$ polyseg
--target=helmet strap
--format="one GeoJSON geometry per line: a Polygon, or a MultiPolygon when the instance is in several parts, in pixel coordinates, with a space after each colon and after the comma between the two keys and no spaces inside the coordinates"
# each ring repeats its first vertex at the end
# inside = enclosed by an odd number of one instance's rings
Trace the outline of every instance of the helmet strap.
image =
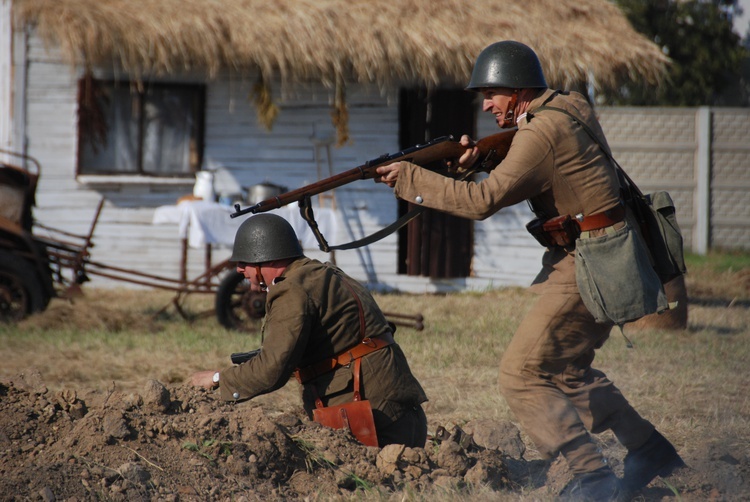
{"type": "Polygon", "coordinates": [[[255,264],[256,275],[256,279],[262,292],[266,292],[268,291],[268,287],[264,279],[262,274],[260,265],[255,264]]]}
{"type": "Polygon", "coordinates": [[[514,89],[510,99],[509,107],[506,113],[503,121],[502,128],[511,127],[515,125],[515,108],[517,103],[519,90],[518,89],[514,89]]]}

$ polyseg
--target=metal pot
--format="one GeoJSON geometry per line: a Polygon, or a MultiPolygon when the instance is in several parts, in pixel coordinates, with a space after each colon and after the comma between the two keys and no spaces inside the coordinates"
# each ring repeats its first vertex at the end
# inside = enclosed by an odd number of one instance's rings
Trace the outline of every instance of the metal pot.
{"type": "Polygon", "coordinates": [[[264,200],[272,198],[282,194],[289,190],[285,187],[267,182],[262,183],[251,186],[247,190],[246,203],[251,204],[255,204],[264,200]]]}

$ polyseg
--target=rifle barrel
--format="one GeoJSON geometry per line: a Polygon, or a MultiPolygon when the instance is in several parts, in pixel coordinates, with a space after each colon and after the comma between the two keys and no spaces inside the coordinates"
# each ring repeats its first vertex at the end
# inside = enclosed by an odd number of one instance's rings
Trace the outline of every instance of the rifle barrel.
{"type": "MultiPolygon", "coordinates": [[[[249,213],[255,214],[273,210],[300,200],[307,196],[313,196],[358,180],[374,178],[376,174],[375,169],[379,166],[398,161],[407,160],[423,167],[432,162],[453,158],[457,158],[464,153],[465,149],[453,136],[443,136],[422,144],[413,146],[399,152],[391,154],[385,154],[369,161],[362,165],[344,172],[305,186],[259,202],[244,209],[240,208],[239,204],[235,205],[235,212],[229,215],[233,218],[249,213]]],[[[479,160],[484,170],[489,170],[507,154],[515,129],[511,129],[481,139],[475,144],[479,147],[482,158],[479,160]]]]}

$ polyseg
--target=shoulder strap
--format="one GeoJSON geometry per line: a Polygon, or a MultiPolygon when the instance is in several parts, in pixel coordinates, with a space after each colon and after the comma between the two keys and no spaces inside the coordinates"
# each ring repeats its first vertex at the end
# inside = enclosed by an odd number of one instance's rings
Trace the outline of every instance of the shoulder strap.
{"type": "Polygon", "coordinates": [[[642,193],[638,187],[614,158],[609,150],[601,141],[587,124],[575,115],[564,109],[559,107],[547,106],[546,103],[552,99],[557,93],[549,97],[539,108],[528,114],[528,120],[532,119],[534,115],[540,111],[550,110],[565,114],[582,127],[583,129],[599,147],[616,168],[618,175],[625,185],[635,192],[638,196],[643,197],[642,193]]]}

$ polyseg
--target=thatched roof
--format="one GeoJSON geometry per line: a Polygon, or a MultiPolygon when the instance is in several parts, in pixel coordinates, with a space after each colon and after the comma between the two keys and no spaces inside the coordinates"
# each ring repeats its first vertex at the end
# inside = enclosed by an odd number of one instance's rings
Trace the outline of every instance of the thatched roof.
{"type": "Polygon", "coordinates": [[[466,84],[476,54],[492,42],[507,39],[519,40],[537,49],[549,80],[559,85],[588,80],[590,73],[599,86],[614,86],[628,78],[657,82],[667,60],[655,44],[636,33],[616,6],[606,0],[524,0],[290,0],[14,0],[18,21],[35,25],[41,38],[59,45],[70,62],[92,65],[117,65],[135,74],[147,72],[167,73],[197,69],[213,75],[223,66],[236,69],[259,68],[267,75],[277,72],[286,83],[312,79],[333,84],[338,75],[387,86],[393,84],[466,84]]]}
{"type": "Polygon", "coordinates": [[[492,42],[509,39],[525,42],[539,53],[548,81],[559,88],[593,80],[595,87],[615,87],[627,79],[658,83],[668,60],[655,45],[634,31],[620,10],[607,0],[472,0],[468,2],[457,0],[13,0],[17,21],[35,26],[38,34],[48,43],[60,46],[64,55],[73,65],[119,67],[134,75],[176,73],[183,71],[202,71],[213,77],[222,67],[238,71],[259,70],[264,79],[279,75],[283,85],[315,80],[337,88],[337,100],[341,106],[344,81],[373,82],[384,88],[394,85],[409,86],[466,85],[477,53],[492,42]]]}

